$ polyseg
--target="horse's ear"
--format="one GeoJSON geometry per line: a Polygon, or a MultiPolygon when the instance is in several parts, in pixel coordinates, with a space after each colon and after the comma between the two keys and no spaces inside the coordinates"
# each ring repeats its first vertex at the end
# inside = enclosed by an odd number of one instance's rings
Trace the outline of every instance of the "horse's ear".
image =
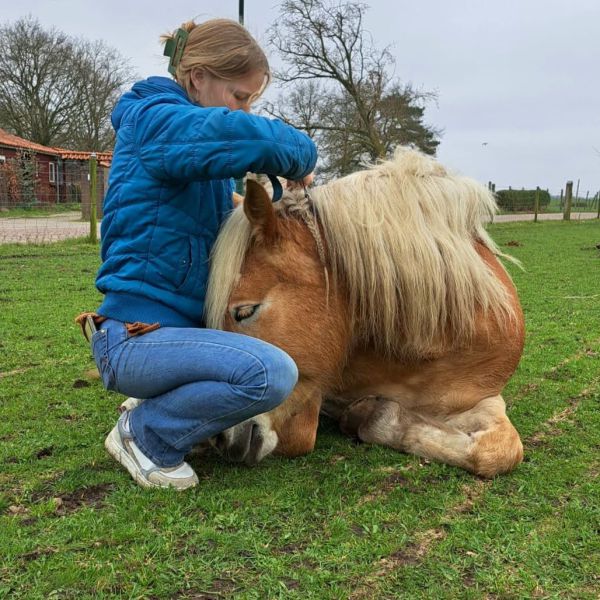
{"type": "Polygon", "coordinates": [[[253,235],[257,241],[268,244],[274,243],[278,236],[278,223],[275,211],[271,199],[263,186],[254,180],[247,179],[246,184],[246,190],[243,205],[244,212],[253,227],[253,235]]]}

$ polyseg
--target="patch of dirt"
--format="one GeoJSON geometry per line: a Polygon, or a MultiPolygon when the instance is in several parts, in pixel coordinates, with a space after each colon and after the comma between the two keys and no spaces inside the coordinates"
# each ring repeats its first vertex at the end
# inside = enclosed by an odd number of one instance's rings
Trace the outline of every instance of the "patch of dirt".
{"type": "Polygon", "coordinates": [[[355,535],[358,537],[363,537],[367,534],[364,528],[358,525],[353,525],[349,528],[353,533],[355,535]]]}
{"type": "Polygon", "coordinates": [[[553,415],[542,424],[542,429],[532,435],[524,441],[525,448],[535,448],[543,445],[551,438],[561,435],[563,431],[558,425],[564,422],[570,421],[577,410],[580,400],[588,397],[592,395],[596,386],[597,378],[589,388],[585,388],[576,396],[567,399],[568,406],[553,415]]]}
{"type": "Polygon", "coordinates": [[[42,459],[47,457],[52,456],[52,455],[54,451],[54,447],[52,444],[51,446],[45,447],[37,451],[35,455],[37,459],[42,459]]]}
{"type": "Polygon", "coordinates": [[[472,484],[463,486],[463,491],[466,495],[465,500],[452,508],[451,510],[451,514],[471,513],[474,506],[489,485],[489,480],[475,480],[472,484]]]}
{"type": "Polygon", "coordinates": [[[43,556],[49,556],[56,553],[60,550],[51,546],[47,548],[38,548],[34,550],[21,555],[21,559],[27,562],[36,560],[43,556]]]}
{"type": "Polygon", "coordinates": [[[287,579],[282,582],[284,586],[285,586],[287,590],[294,590],[299,588],[300,587],[300,583],[296,580],[292,579],[287,579]]]}
{"type": "Polygon", "coordinates": [[[177,549],[177,555],[182,557],[187,556],[205,555],[213,550],[218,546],[217,542],[211,539],[204,540],[200,543],[194,543],[187,539],[182,539],[181,545],[178,544],[177,549]]]}
{"type": "Polygon", "coordinates": [[[357,505],[358,506],[371,502],[381,497],[386,496],[393,490],[399,487],[405,488],[410,491],[415,491],[415,489],[412,485],[410,480],[400,471],[394,471],[378,484],[378,489],[364,496],[358,500],[357,505]]]}
{"type": "Polygon", "coordinates": [[[520,247],[524,245],[520,242],[516,240],[511,240],[507,242],[503,245],[510,247],[520,247]]]}
{"type": "Polygon", "coordinates": [[[106,484],[94,485],[76,490],[72,492],[59,495],[51,490],[46,489],[32,494],[30,502],[31,504],[53,500],[55,505],[55,515],[60,516],[71,513],[83,507],[99,508],[103,506],[105,497],[115,489],[115,484],[106,484]]]}
{"type": "Polygon", "coordinates": [[[56,506],[56,514],[63,515],[75,511],[82,507],[89,507],[98,508],[103,506],[105,497],[111,493],[115,488],[114,484],[99,484],[89,487],[80,489],[70,493],[55,498],[56,506]]]}
{"type": "Polygon", "coordinates": [[[430,529],[420,534],[415,541],[407,545],[388,556],[381,559],[377,562],[378,569],[372,574],[349,596],[349,600],[370,600],[377,596],[376,583],[379,579],[384,578],[396,569],[406,566],[414,566],[419,564],[427,553],[432,545],[446,536],[446,532],[441,529],[430,529]]]}
{"type": "Polygon", "coordinates": [[[91,384],[89,382],[82,379],[76,379],[73,384],[72,387],[76,389],[88,387],[90,387],[91,384]]]}
{"type": "Polygon", "coordinates": [[[393,553],[387,558],[381,559],[381,569],[375,574],[378,576],[383,576],[392,570],[400,566],[409,565],[415,565],[419,563],[428,551],[433,542],[443,539],[446,535],[446,532],[440,529],[430,529],[421,534],[418,540],[393,553]]]}
{"type": "Polygon", "coordinates": [[[295,543],[291,543],[283,546],[277,549],[278,553],[289,555],[297,554],[305,550],[305,544],[295,543]]]}

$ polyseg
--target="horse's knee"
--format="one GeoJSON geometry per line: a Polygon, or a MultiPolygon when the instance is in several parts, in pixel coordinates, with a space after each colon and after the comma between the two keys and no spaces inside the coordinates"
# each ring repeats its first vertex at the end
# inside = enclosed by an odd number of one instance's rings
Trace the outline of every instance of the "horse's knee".
{"type": "Polygon", "coordinates": [[[359,437],[359,429],[371,420],[371,418],[378,408],[381,408],[381,401],[375,396],[368,396],[354,401],[342,414],[339,420],[339,425],[342,432],[346,435],[353,437],[359,437]]]}
{"type": "Polygon", "coordinates": [[[482,477],[491,478],[498,474],[510,472],[523,461],[523,446],[518,433],[508,420],[499,427],[474,434],[475,438],[473,447],[469,457],[469,470],[482,477]]]}

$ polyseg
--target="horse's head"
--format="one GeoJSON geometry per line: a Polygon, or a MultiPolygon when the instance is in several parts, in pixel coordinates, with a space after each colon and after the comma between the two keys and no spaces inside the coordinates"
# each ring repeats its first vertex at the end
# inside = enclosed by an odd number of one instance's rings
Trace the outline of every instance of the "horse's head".
{"type": "Polygon", "coordinates": [[[348,325],[347,310],[335,282],[328,283],[323,247],[316,222],[306,203],[277,209],[261,185],[249,179],[243,205],[226,226],[217,244],[211,277],[212,285],[227,288],[228,297],[218,300],[218,291],[209,291],[209,325],[259,338],[282,348],[295,360],[299,371],[299,382],[290,397],[279,407],[272,412],[236,426],[217,437],[215,444],[226,456],[249,463],[257,462],[271,452],[288,456],[306,453],[314,447],[322,391],[331,387],[340,376],[348,345],[348,325]],[[232,261],[227,255],[238,244],[237,252],[244,259],[238,262],[235,273],[230,271],[232,261]],[[211,319],[211,311],[221,313],[211,319]]]}

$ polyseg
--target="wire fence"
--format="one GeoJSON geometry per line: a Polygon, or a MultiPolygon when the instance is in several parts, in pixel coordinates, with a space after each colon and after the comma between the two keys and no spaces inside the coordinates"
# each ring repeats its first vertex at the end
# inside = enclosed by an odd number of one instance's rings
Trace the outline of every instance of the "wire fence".
{"type": "MultiPolygon", "coordinates": [[[[109,163],[98,160],[95,175],[92,163],[96,160],[46,160],[38,155],[33,160],[18,156],[4,160],[0,157],[0,244],[15,243],[41,244],[72,238],[92,237],[92,232],[96,228],[96,239],[99,239],[99,226],[102,216],[102,201],[108,186],[109,163]],[[92,190],[94,181],[96,189],[96,213],[97,223],[91,223],[92,190]]],[[[495,193],[499,207],[499,214],[494,218],[494,222],[519,220],[578,219],[600,218],[600,191],[581,193],[579,181],[575,187],[570,181],[558,192],[540,188],[532,190],[502,186],[489,182],[488,187],[495,193]]]]}
{"type": "Polygon", "coordinates": [[[548,189],[538,188],[528,189],[509,186],[498,186],[490,181],[487,186],[495,193],[500,212],[515,213],[523,212],[532,213],[537,209],[539,213],[563,213],[567,208],[567,203],[570,197],[570,209],[582,212],[597,212],[600,195],[600,190],[590,192],[590,190],[580,192],[579,185],[574,189],[573,182],[569,181],[561,190],[552,192],[548,189]]]}
{"type": "MultiPolygon", "coordinates": [[[[48,157],[21,153],[13,157],[0,159],[0,244],[13,243],[47,243],[72,238],[89,236],[92,199],[92,179],[90,175],[90,160],[61,160],[56,157],[48,157]]],[[[102,217],[102,200],[108,185],[108,163],[101,161],[97,166],[95,181],[96,187],[96,212],[98,223],[102,217]]]]}

